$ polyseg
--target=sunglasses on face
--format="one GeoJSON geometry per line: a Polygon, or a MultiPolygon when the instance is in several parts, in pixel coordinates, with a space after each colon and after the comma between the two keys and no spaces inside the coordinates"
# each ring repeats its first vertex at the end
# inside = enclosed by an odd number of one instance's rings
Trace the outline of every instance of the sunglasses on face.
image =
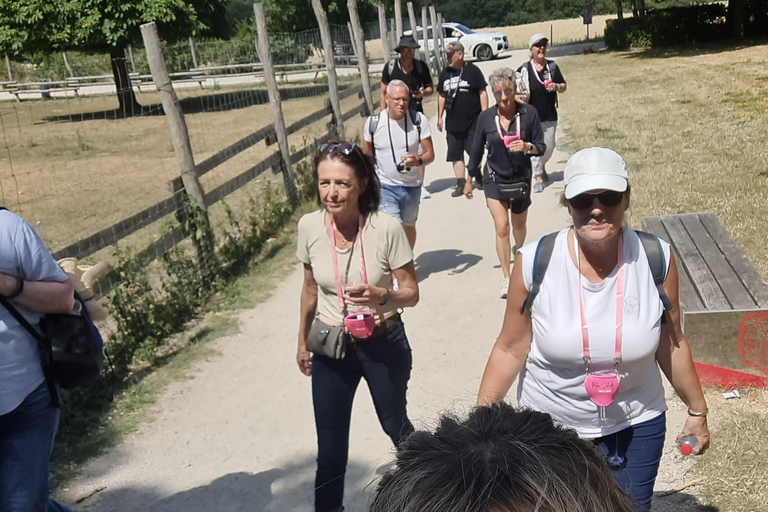
{"type": "Polygon", "coordinates": [[[512,88],[508,88],[501,91],[495,91],[493,92],[494,96],[497,100],[501,98],[502,94],[508,97],[514,96],[515,92],[512,88]]]}
{"type": "Polygon", "coordinates": [[[331,152],[337,151],[347,156],[351,154],[355,149],[357,147],[355,143],[344,141],[339,142],[329,142],[320,146],[320,152],[323,154],[333,153],[331,152]]]}
{"type": "Polygon", "coordinates": [[[610,207],[614,207],[621,203],[624,193],[620,192],[607,190],[596,194],[582,193],[570,199],[569,202],[572,208],[577,209],[585,209],[590,207],[593,203],[594,199],[598,199],[603,206],[610,207]]]}

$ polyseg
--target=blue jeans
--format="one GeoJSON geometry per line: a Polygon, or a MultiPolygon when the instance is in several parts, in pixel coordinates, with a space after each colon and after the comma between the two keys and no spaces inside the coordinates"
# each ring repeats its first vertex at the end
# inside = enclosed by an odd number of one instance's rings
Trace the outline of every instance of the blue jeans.
{"type": "Polygon", "coordinates": [[[611,435],[599,438],[593,440],[600,454],[614,471],[614,475],[617,482],[635,501],[634,508],[636,512],[650,512],[654,485],[662,454],[666,431],[666,416],[663,412],[660,416],[636,425],[629,427],[611,435]]]}
{"type": "Polygon", "coordinates": [[[59,420],[59,409],[53,406],[50,393],[44,382],[25,398],[23,402],[14,410],[0,417],[0,512],[71,512],[66,508],[49,498],[49,463],[59,420]]]}
{"type": "Polygon", "coordinates": [[[419,208],[421,196],[421,186],[410,187],[381,184],[381,200],[379,210],[393,216],[399,220],[402,224],[411,226],[415,225],[418,217],[419,208]]]}
{"type": "Polygon", "coordinates": [[[381,426],[397,447],[414,429],[406,413],[406,392],[412,364],[411,352],[402,321],[377,337],[348,344],[345,359],[333,359],[317,354],[312,356],[312,394],[318,441],[317,470],[315,484],[315,511],[320,512],[339,512],[342,507],[344,491],[344,479],[348,457],[350,421],[354,396],[361,377],[367,382],[381,426]]]}

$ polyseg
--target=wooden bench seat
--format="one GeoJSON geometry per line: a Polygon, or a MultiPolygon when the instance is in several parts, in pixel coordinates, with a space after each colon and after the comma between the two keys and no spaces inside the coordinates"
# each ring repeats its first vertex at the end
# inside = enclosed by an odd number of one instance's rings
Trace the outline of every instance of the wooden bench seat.
{"type": "Polygon", "coordinates": [[[642,228],[670,242],[677,258],[682,327],[691,344],[695,359],[701,362],[768,376],[768,286],[736,242],[713,212],[645,217],[642,228]]]}

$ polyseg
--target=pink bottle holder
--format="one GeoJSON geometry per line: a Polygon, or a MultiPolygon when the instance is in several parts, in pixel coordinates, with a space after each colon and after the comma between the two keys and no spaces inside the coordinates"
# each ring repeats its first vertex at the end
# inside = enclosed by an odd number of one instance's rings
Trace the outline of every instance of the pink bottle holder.
{"type": "Polygon", "coordinates": [[[555,82],[551,79],[547,79],[545,80],[544,80],[543,84],[546,90],[546,88],[551,84],[555,82]]]}
{"type": "Polygon", "coordinates": [[[368,311],[364,311],[347,315],[344,320],[345,325],[352,336],[359,339],[365,339],[370,337],[373,333],[376,326],[375,318],[372,312],[368,311]]]}
{"type": "Polygon", "coordinates": [[[507,148],[510,148],[511,144],[515,141],[520,140],[520,136],[516,135],[504,135],[503,137],[504,143],[507,148]]]}
{"type": "Polygon", "coordinates": [[[612,404],[619,390],[620,382],[618,375],[615,371],[606,372],[588,373],[585,382],[585,388],[593,403],[601,407],[607,407],[612,404]]]}

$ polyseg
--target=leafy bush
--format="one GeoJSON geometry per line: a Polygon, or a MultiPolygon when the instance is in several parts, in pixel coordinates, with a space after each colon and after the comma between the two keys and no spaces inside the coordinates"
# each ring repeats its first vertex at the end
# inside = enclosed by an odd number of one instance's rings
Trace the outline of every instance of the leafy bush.
{"type": "Polygon", "coordinates": [[[726,23],[726,7],[721,4],[710,4],[662,9],[649,11],[645,17],[627,18],[620,20],[607,20],[604,36],[606,45],[614,49],[627,49],[631,47],[653,47],[720,40],[729,36],[731,31],[726,23]]]}

